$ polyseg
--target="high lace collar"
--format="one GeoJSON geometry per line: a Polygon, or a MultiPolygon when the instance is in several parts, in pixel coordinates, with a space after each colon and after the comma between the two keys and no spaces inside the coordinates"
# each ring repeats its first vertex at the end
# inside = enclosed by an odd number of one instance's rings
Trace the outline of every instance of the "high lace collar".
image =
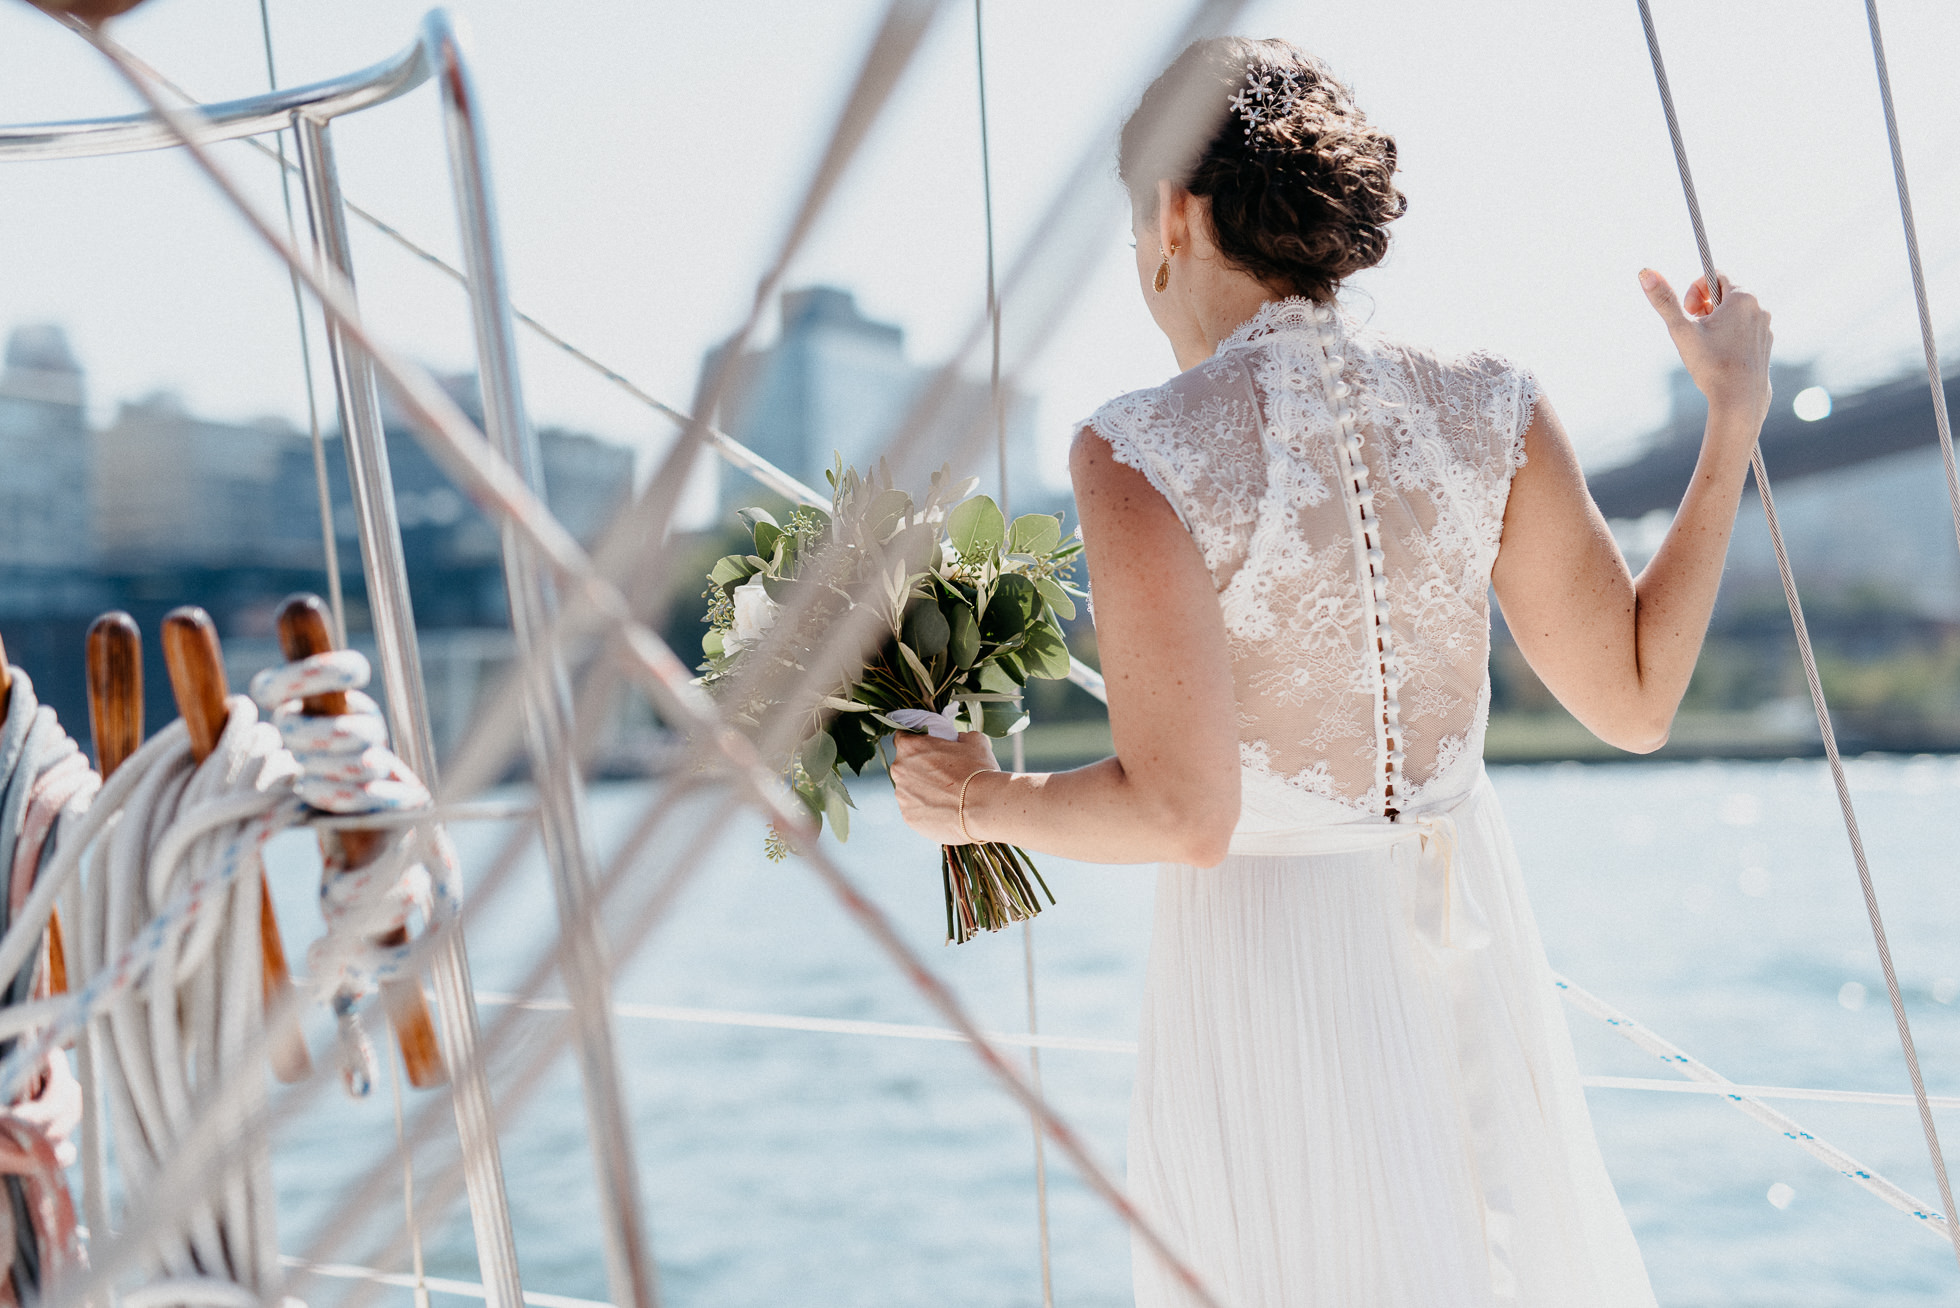
{"type": "MultiPolygon", "coordinates": [[[[1317,331],[1314,315],[1317,303],[1309,297],[1291,296],[1264,303],[1255,314],[1219,343],[1213,357],[1219,357],[1231,350],[1253,344],[1268,336],[1291,331],[1317,331]]],[[[1349,329],[1346,313],[1335,303],[1334,327],[1344,337],[1349,329]]]]}

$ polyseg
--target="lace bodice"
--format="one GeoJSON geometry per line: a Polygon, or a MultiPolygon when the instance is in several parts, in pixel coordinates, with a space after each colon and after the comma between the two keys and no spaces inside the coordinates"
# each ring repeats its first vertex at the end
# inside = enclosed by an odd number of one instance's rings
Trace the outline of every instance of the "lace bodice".
{"type": "Polygon", "coordinates": [[[1363,329],[1338,311],[1290,298],[1269,304],[1218,346],[1214,357],[1162,386],[1119,397],[1096,412],[1087,424],[1164,495],[1198,544],[1222,599],[1235,680],[1242,762],[1249,781],[1335,801],[1356,815],[1395,815],[1464,788],[1480,757],[1488,708],[1489,586],[1512,476],[1524,461],[1524,437],[1538,394],[1530,373],[1483,351],[1450,361],[1363,329]]]}

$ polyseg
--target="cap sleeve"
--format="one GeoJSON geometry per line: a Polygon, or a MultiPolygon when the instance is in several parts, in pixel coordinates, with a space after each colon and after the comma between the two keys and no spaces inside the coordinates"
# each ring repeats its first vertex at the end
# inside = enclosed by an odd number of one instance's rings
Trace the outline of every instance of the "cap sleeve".
{"type": "Polygon", "coordinates": [[[1161,386],[1124,395],[1102,406],[1082,425],[1107,442],[1116,461],[1141,473],[1170,505],[1198,545],[1215,583],[1221,590],[1245,562],[1266,483],[1266,464],[1259,407],[1247,369],[1233,360],[1214,360],[1161,386]]]}

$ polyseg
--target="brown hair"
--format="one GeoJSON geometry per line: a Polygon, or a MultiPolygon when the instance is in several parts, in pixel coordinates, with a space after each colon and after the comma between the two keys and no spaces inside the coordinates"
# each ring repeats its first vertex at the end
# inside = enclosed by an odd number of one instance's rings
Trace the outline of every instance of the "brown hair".
{"type": "Polygon", "coordinates": [[[1407,200],[1393,182],[1397,156],[1393,137],[1368,122],[1346,87],[1320,61],[1285,41],[1222,37],[1193,43],[1152,84],[1122,130],[1118,170],[1140,215],[1156,213],[1158,180],[1170,180],[1209,200],[1214,239],[1227,260],[1272,289],[1325,301],[1344,278],[1381,262],[1388,248],[1387,224],[1406,212],[1407,200]]]}

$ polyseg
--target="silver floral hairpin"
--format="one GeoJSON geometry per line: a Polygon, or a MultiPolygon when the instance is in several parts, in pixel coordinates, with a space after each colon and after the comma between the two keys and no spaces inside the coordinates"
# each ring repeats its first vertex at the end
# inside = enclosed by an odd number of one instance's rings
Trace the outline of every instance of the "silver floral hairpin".
{"type": "Polygon", "coordinates": [[[1282,119],[1291,112],[1304,89],[1301,74],[1297,69],[1262,59],[1246,64],[1244,85],[1228,104],[1243,122],[1245,141],[1253,143],[1256,130],[1267,122],[1282,119]]]}

